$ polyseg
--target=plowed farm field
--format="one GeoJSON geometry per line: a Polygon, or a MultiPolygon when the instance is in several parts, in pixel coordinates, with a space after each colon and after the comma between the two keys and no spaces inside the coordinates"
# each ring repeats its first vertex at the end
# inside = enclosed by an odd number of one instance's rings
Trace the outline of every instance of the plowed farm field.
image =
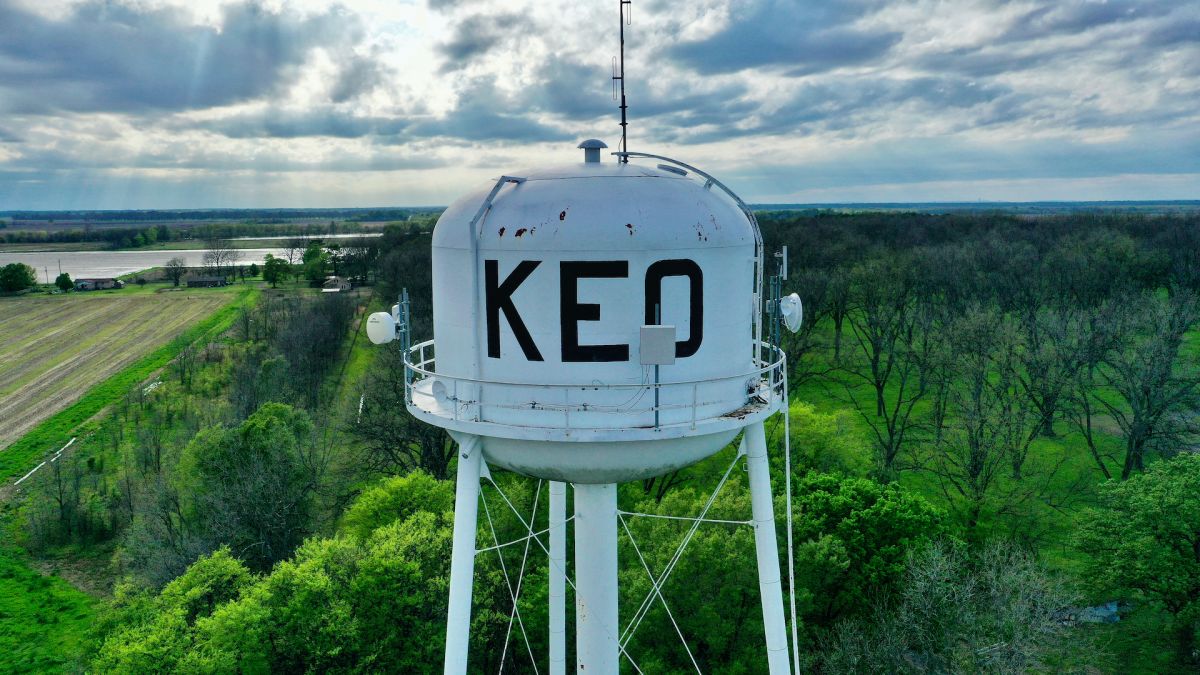
{"type": "Polygon", "coordinates": [[[230,301],[229,293],[138,293],[0,298],[0,452],[43,420],[75,402],[91,388],[177,336],[230,301]]]}

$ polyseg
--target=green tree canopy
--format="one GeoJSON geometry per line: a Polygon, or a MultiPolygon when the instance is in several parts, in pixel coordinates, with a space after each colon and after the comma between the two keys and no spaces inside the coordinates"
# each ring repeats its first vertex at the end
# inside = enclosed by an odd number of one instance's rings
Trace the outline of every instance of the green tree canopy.
{"type": "Polygon", "coordinates": [[[263,276],[264,280],[270,283],[272,287],[276,287],[277,283],[285,279],[290,267],[286,260],[281,258],[277,258],[270,254],[267,254],[263,266],[263,276]]]}
{"type": "Polygon", "coordinates": [[[294,559],[279,564],[265,577],[255,578],[224,549],[196,563],[155,597],[140,595],[119,601],[102,630],[108,635],[92,665],[97,672],[326,672],[330,671],[425,672],[442,658],[452,528],[448,514],[418,513],[375,529],[366,539],[346,538],[311,540],[298,549],[294,559]]]}
{"type": "Polygon", "coordinates": [[[218,606],[237,597],[242,589],[253,581],[253,577],[242,563],[232,556],[228,548],[221,548],[209,556],[200,558],[183,574],[163,588],[159,596],[152,596],[125,586],[118,588],[109,611],[98,624],[96,632],[104,638],[93,664],[96,672],[161,672],[174,670],[194,642],[196,622],[212,614],[218,606]]]}
{"type": "Polygon", "coordinates": [[[1200,455],[1185,454],[1153,464],[1147,472],[1133,476],[1125,482],[1108,482],[1102,488],[1099,507],[1088,512],[1078,534],[1080,547],[1092,557],[1086,575],[1100,590],[1124,592],[1160,605],[1175,616],[1184,647],[1196,644],[1200,635],[1200,455]]]}
{"type": "Polygon", "coordinates": [[[902,576],[908,550],[945,535],[945,515],[918,495],[908,493],[896,484],[882,485],[870,480],[813,472],[796,483],[793,502],[796,542],[796,560],[798,599],[808,620],[819,625],[829,625],[837,619],[865,610],[895,591],[902,576]]]}
{"type": "Polygon", "coordinates": [[[266,403],[236,428],[211,427],[200,432],[185,449],[175,474],[184,509],[212,541],[229,544],[234,552],[254,568],[262,570],[288,556],[309,532],[313,497],[321,467],[313,452],[313,425],[305,412],[280,403],[266,403]]]}
{"type": "Polygon", "coordinates": [[[73,282],[69,274],[64,272],[58,275],[55,280],[55,286],[64,291],[70,291],[74,286],[73,282]]]}
{"type": "Polygon", "coordinates": [[[344,515],[342,523],[342,533],[365,539],[376,529],[398,520],[403,520],[420,511],[452,515],[454,507],[454,486],[452,482],[436,480],[422,471],[418,470],[407,475],[388,478],[362,493],[344,515]]]}
{"type": "Polygon", "coordinates": [[[37,283],[35,270],[27,264],[21,263],[11,263],[0,269],[0,290],[7,292],[16,292],[35,286],[37,283]]]}

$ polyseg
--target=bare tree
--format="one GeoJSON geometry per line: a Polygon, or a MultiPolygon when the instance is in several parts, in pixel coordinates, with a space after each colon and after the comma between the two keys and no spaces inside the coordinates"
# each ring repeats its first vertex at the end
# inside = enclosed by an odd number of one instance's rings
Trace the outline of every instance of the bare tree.
{"type": "Polygon", "coordinates": [[[1081,335],[1077,345],[1077,367],[1068,388],[1064,393],[1061,409],[1065,417],[1086,442],[1090,457],[1107,480],[1112,477],[1106,461],[1115,461],[1113,457],[1101,451],[1097,442],[1097,422],[1104,409],[1097,396],[1098,387],[1097,371],[1106,355],[1122,339],[1123,325],[1128,322],[1116,320],[1124,311],[1124,300],[1110,300],[1098,306],[1083,310],[1080,325],[1081,335]]]}
{"type": "Polygon", "coordinates": [[[846,396],[872,430],[881,478],[890,480],[898,470],[897,459],[919,423],[913,412],[930,389],[923,364],[932,356],[936,331],[917,320],[931,318],[918,312],[904,274],[892,263],[872,261],[855,268],[851,284],[852,310],[847,316],[860,358],[843,360],[841,371],[847,376],[842,382],[846,396]],[[856,390],[863,381],[871,385],[872,399],[871,403],[861,400],[856,390]]]}
{"type": "Polygon", "coordinates": [[[793,278],[803,300],[804,316],[798,331],[794,333],[785,330],[781,332],[781,346],[787,356],[788,377],[793,386],[798,385],[814,377],[825,375],[830,371],[825,358],[812,358],[822,346],[821,333],[818,329],[820,324],[828,315],[826,297],[829,275],[825,270],[813,270],[797,274],[793,278]]]}
{"type": "Polygon", "coordinates": [[[843,267],[837,267],[829,271],[826,282],[824,296],[824,307],[834,326],[833,353],[835,363],[840,361],[844,331],[845,320],[850,310],[850,275],[843,267]]]}
{"type": "Polygon", "coordinates": [[[896,345],[906,332],[910,319],[911,299],[902,268],[903,262],[890,258],[886,260],[872,260],[858,266],[853,270],[850,285],[850,295],[853,308],[847,316],[853,336],[861,352],[862,362],[851,364],[843,368],[846,373],[870,384],[874,390],[876,415],[883,416],[885,412],[885,390],[895,370],[900,352],[896,345]]]}
{"type": "Polygon", "coordinates": [[[234,247],[231,240],[218,237],[213,237],[205,240],[205,251],[202,258],[204,266],[211,269],[216,276],[227,276],[229,271],[241,258],[241,252],[234,247]]]}
{"type": "Polygon", "coordinates": [[[1024,314],[1020,321],[1024,347],[1018,354],[1019,366],[1017,376],[1022,389],[1038,413],[1041,435],[1051,438],[1056,436],[1054,422],[1069,389],[1076,380],[1076,373],[1084,364],[1084,352],[1079,341],[1084,340],[1081,319],[1077,310],[1041,308],[1024,314]]]}
{"type": "Polygon", "coordinates": [[[290,266],[296,264],[300,261],[303,254],[307,249],[309,244],[309,238],[305,237],[293,237],[286,240],[284,251],[284,256],[290,266]]]}
{"type": "Polygon", "coordinates": [[[890,363],[889,382],[881,397],[869,403],[858,398],[852,380],[843,381],[843,385],[847,398],[872,431],[880,479],[891,480],[899,470],[910,467],[900,465],[899,460],[902,452],[907,448],[920,421],[913,412],[929,391],[929,380],[924,376],[923,359],[931,357],[926,351],[926,345],[933,340],[933,335],[907,329],[902,336],[891,343],[886,357],[890,363]],[[875,407],[882,401],[882,408],[875,407]]]}
{"type": "Polygon", "coordinates": [[[138,424],[135,431],[137,440],[136,452],[139,468],[143,475],[148,473],[161,474],[163,470],[163,455],[166,448],[169,425],[162,412],[155,408],[144,424],[138,424]]]}
{"type": "Polygon", "coordinates": [[[1200,385],[1200,375],[1195,368],[1180,363],[1180,351],[1185,335],[1200,318],[1200,307],[1194,294],[1186,290],[1178,290],[1166,299],[1150,292],[1131,297],[1121,303],[1125,314],[1117,319],[1124,322],[1118,345],[1107,353],[1098,372],[1098,380],[1120,400],[1096,397],[1123,432],[1126,443],[1122,480],[1144,468],[1145,454],[1154,447],[1181,443],[1196,434],[1195,412],[1200,385]]]}
{"type": "Polygon", "coordinates": [[[187,270],[185,260],[181,257],[173,257],[164,264],[164,275],[173,282],[173,286],[178,287],[181,279],[185,274],[187,270]]]}
{"type": "Polygon", "coordinates": [[[195,374],[199,366],[198,359],[198,350],[194,345],[190,345],[181,350],[173,363],[174,370],[178,377],[181,385],[190,392],[192,382],[195,374]]]}
{"type": "Polygon", "coordinates": [[[398,350],[389,349],[377,356],[375,367],[366,384],[362,402],[362,413],[349,430],[364,442],[365,452],[362,463],[371,470],[382,473],[404,473],[420,468],[436,478],[443,479],[449,477],[449,464],[455,453],[455,445],[445,430],[420,422],[412,417],[406,409],[401,357],[398,350]]]}
{"type": "Polygon", "coordinates": [[[1006,543],[994,543],[970,558],[962,548],[943,543],[908,553],[903,592],[894,604],[882,606],[870,619],[844,622],[822,638],[818,654],[819,672],[910,673],[1017,673],[1050,670],[1067,654],[1095,654],[1094,650],[1081,646],[1089,637],[1074,632],[1068,641],[1063,609],[1078,600],[1074,590],[1031,554],[1006,543]]]}
{"type": "Polygon", "coordinates": [[[934,470],[949,501],[965,500],[964,522],[969,531],[973,531],[995,491],[1002,467],[1009,465],[1018,480],[1030,445],[1038,433],[1037,419],[1031,404],[1021,391],[1015,377],[1015,354],[1020,348],[1019,332],[1011,320],[994,309],[974,309],[954,324],[950,333],[954,352],[947,427],[935,447],[934,470]]]}
{"type": "Polygon", "coordinates": [[[682,469],[659,476],[657,476],[642,480],[643,494],[648,496],[652,495],[657,503],[661,503],[665,496],[671,489],[683,484],[688,480],[682,469]]]}

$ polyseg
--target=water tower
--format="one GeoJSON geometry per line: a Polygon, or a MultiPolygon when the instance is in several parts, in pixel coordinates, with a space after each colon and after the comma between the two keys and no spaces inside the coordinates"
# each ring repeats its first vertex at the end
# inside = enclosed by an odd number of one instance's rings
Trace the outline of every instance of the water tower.
{"type": "MultiPolygon", "coordinates": [[[[800,315],[797,297],[779,298],[779,276],[764,284],[766,258],[755,217],[740,198],[709,174],[674,159],[628,151],[623,139],[614,161],[600,161],[604,143],[591,139],[580,144],[583,162],[503,176],[472,191],[451,205],[437,221],[432,240],[434,339],[410,345],[405,298],[390,313],[373,314],[367,332],[377,344],[399,338],[404,352],[407,409],[418,419],[446,429],[459,445],[445,661],[446,674],[466,673],[481,478],[491,465],[551,482],[549,539],[550,673],[565,673],[566,524],[574,521],[577,672],[617,674],[622,657],[617,595],[618,483],[662,475],[712,456],[742,434],[739,456],[748,470],[766,645],[766,658],[771,675],[789,672],[789,657],[764,421],[786,405],[785,361],[774,337],[780,322],[795,330],[800,315]],[[574,515],[565,515],[566,485],[574,486],[574,515]],[[763,308],[772,318],[764,337],[763,308]]],[[[626,128],[623,57],[625,0],[621,0],[622,15],[621,100],[622,137],[626,128]]]]}
{"type": "MultiPolygon", "coordinates": [[[[657,476],[694,463],[725,448],[740,432],[749,479],[770,673],[787,673],[789,660],[763,421],[784,404],[783,355],[762,338],[764,252],[756,222],[744,203],[713,177],[674,160],[640,153],[617,153],[617,162],[600,161],[602,142],[584,141],[584,162],[501,177],[458,199],[438,220],[432,239],[434,340],[406,347],[407,406],[416,418],[447,429],[459,444],[452,566],[445,673],[465,673],[480,479],[488,465],[551,481],[551,665],[563,665],[564,483],[573,484],[577,653],[579,673],[617,673],[620,660],[617,608],[617,483],[657,476]]],[[[392,315],[372,315],[368,328],[386,339],[396,334],[392,315]]]]}

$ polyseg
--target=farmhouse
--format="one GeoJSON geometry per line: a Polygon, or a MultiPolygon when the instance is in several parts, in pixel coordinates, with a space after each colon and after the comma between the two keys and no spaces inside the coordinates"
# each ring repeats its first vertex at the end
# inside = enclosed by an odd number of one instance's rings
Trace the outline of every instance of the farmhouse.
{"type": "Polygon", "coordinates": [[[187,287],[192,288],[217,287],[223,287],[227,285],[226,279],[222,277],[192,277],[187,280],[187,287]]]}
{"type": "Polygon", "coordinates": [[[329,276],[323,284],[322,289],[322,293],[333,293],[350,290],[352,286],[349,280],[341,277],[333,276],[329,276]]]}
{"type": "Polygon", "coordinates": [[[121,280],[113,278],[82,278],[74,281],[74,290],[81,291],[99,290],[108,289],[121,288],[125,285],[121,280]]]}

